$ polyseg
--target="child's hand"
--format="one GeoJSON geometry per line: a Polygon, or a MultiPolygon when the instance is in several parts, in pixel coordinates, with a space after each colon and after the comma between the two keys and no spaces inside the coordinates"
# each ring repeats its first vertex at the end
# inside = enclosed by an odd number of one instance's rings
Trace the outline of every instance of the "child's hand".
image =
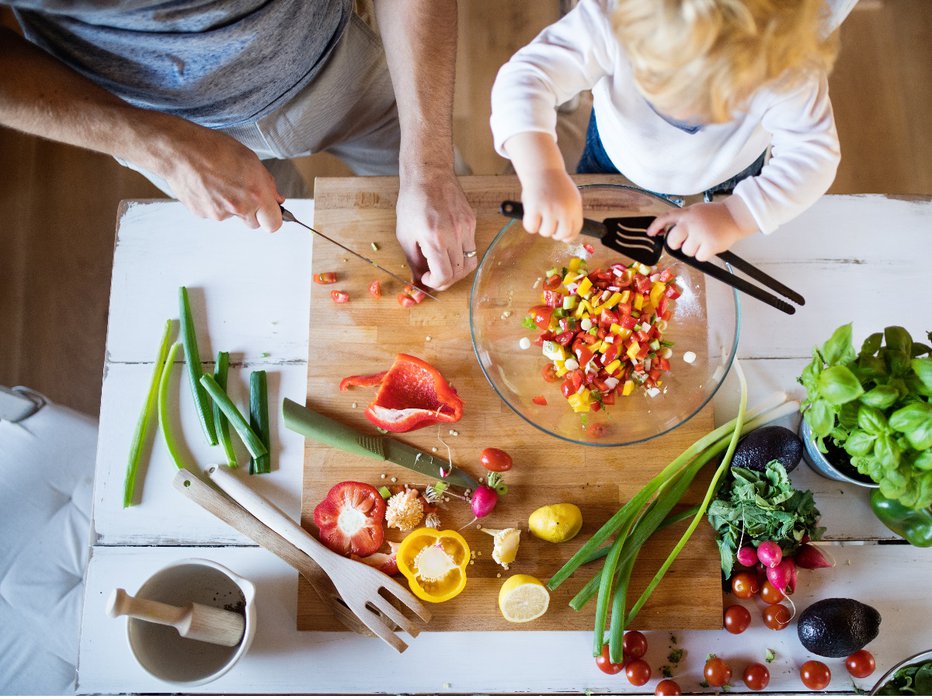
{"type": "Polygon", "coordinates": [[[579,235],[582,224],[582,205],[580,193],[575,184],[563,168],[537,174],[522,179],[522,202],[524,209],[523,225],[528,232],[566,242],[571,241],[579,235]]]}
{"type": "Polygon", "coordinates": [[[756,227],[743,204],[732,196],[727,202],[740,205],[744,211],[735,212],[744,225],[739,224],[730,206],[723,202],[696,204],[658,216],[647,230],[648,235],[658,235],[667,230],[667,243],[671,249],[681,249],[684,254],[691,256],[700,261],[707,261],[716,255],[729,249],[733,244],[755,232],[756,227]]]}
{"type": "Polygon", "coordinates": [[[563,159],[553,139],[549,134],[533,132],[515,134],[505,142],[505,148],[522,185],[522,202],[525,212],[522,224],[528,232],[562,241],[569,241],[578,236],[582,226],[582,204],[579,190],[566,171],[563,159]]]}

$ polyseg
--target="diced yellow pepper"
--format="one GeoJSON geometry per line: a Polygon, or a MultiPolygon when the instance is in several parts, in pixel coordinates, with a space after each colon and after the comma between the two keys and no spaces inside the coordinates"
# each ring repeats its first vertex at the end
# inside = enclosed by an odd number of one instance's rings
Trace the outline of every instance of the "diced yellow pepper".
{"type": "Polygon", "coordinates": [[[662,282],[658,281],[654,282],[650,294],[650,302],[652,306],[656,307],[659,303],[665,292],[667,286],[662,282]]]}
{"type": "Polygon", "coordinates": [[[562,377],[566,375],[566,374],[570,372],[564,367],[566,366],[560,366],[562,367],[556,369],[554,374],[558,377],[562,377]]]}
{"type": "Polygon", "coordinates": [[[568,270],[571,272],[576,272],[580,267],[582,263],[581,258],[573,257],[570,261],[568,265],[568,270]]]}
{"type": "Polygon", "coordinates": [[[578,319],[585,317],[589,317],[589,315],[592,311],[592,307],[587,300],[582,300],[579,304],[575,312],[574,311],[574,316],[578,319]]]}
{"type": "Polygon", "coordinates": [[[621,302],[622,296],[621,292],[614,292],[610,297],[600,308],[603,309],[609,309],[614,308],[617,304],[621,302]]]}
{"type": "Polygon", "coordinates": [[[610,375],[612,375],[620,368],[621,364],[621,359],[616,359],[605,367],[606,372],[610,375]]]}
{"type": "Polygon", "coordinates": [[[617,334],[618,337],[621,341],[626,339],[631,336],[632,331],[623,327],[617,334]]]}
{"type": "Polygon", "coordinates": [[[610,332],[614,335],[620,335],[624,329],[620,325],[616,323],[612,323],[610,326],[610,332]]]}
{"type": "Polygon", "coordinates": [[[633,361],[637,361],[637,355],[640,350],[640,347],[637,341],[633,341],[629,346],[626,353],[629,358],[633,361]]]}
{"type": "Polygon", "coordinates": [[[635,385],[633,380],[626,380],[623,385],[622,391],[622,395],[626,396],[630,395],[633,391],[635,385]]]}
{"type": "Polygon", "coordinates": [[[622,303],[628,303],[630,299],[631,295],[631,291],[629,290],[624,290],[621,294],[621,298],[619,302],[622,303]]]}
{"type": "Polygon", "coordinates": [[[591,292],[592,288],[592,283],[588,277],[584,277],[579,283],[576,294],[587,299],[591,292]]]}
{"type": "Polygon", "coordinates": [[[647,276],[650,275],[651,269],[650,267],[641,263],[638,263],[637,270],[640,274],[647,276]]]}
{"type": "Polygon", "coordinates": [[[600,344],[598,350],[599,352],[604,353],[608,350],[608,348],[612,346],[612,343],[603,340],[600,344]]]}
{"type": "Polygon", "coordinates": [[[641,294],[637,294],[634,298],[633,304],[634,310],[641,311],[644,305],[644,298],[641,294]]]}
{"type": "Polygon", "coordinates": [[[588,412],[590,409],[590,402],[589,397],[590,391],[585,388],[582,392],[571,394],[567,399],[574,412],[588,412]]]}

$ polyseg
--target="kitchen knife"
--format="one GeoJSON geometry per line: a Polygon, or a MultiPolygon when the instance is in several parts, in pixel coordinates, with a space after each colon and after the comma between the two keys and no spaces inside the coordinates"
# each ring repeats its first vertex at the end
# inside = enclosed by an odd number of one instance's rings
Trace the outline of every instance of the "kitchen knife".
{"type": "Polygon", "coordinates": [[[436,301],[440,301],[438,298],[413,282],[406,280],[400,276],[386,269],[367,257],[357,252],[299,220],[288,210],[280,205],[283,221],[296,223],[348,253],[371,265],[405,285],[410,285],[436,301]]]}
{"type": "Polygon", "coordinates": [[[287,428],[299,433],[310,439],[353,454],[389,461],[432,478],[473,491],[480,485],[472,476],[458,468],[449,464],[448,460],[426,452],[387,436],[367,434],[319,413],[286,398],[283,404],[284,423],[287,428]]]}

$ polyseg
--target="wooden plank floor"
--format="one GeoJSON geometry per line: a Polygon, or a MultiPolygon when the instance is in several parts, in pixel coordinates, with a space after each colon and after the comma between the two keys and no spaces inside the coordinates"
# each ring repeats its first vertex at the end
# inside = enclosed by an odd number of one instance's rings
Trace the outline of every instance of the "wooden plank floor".
{"type": "MultiPolygon", "coordinates": [[[[119,166],[110,158],[0,129],[0,327],[0,385],[25,384],[44,392],[56,401],[94,415],[98,413],[116,208],[121,199],[159,196],[159,192],[138,175],[119,166]]],[[[927,0],[862,0],[842,28],[843,50],[830,84],[844,156],[832,193],[932,194],[932,133],[925,122],[932,107],[932,3],[927,0]]],[[[488,127],[489,91],[497,69],[511,54],[557,16],[557,1],[516,0],[504,4],[495,0],[471,0],[460,3],[460,40],[454,126],[457,145],[474,174],[500,174],[506,163],[493,152],[488,127]]],[[[323,155],[300,160],[298,167],[309,183],[316,176],[347,174],[336,159],[323,155]]]]}

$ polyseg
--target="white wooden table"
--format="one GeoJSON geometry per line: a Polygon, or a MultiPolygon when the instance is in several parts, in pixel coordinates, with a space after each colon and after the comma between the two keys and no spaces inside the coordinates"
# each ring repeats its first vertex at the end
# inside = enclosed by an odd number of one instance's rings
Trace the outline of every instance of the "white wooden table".
{"type": "MultiPolygon", "coordinates": [[[[205,360],[220,350],[232,351],[231,393],[242,405],[249,371],[260,368],[270,372],[270,404],[277,406],[285,396],[303,402],[306,384],[311,243],[296,227],[271,235],[246,230],[236,221],[220,223],[197,220],[174,202],[132,204],[118,223],[94,499],[94,544],[86,582],[77,691],[84,694],[177,692],[177,688],[148,676],[133,660],[126,640],[125,621],[107,618],[104,601],[115,586],[134,592],[153,571],[174,560],[194,556],[218,561],[257,584],[258,631],[248,655],[222,679],[192,691],[207,693],[366,693],[635,692],[622,675],[608,676],[598,671],[590,655],[590,632],[424,633],[400,656],[379,641],[342,633],[312,633],[295,631],[297,576],[291,569],[176,493],[170,485],[174,470],[159,436],[143,477],[142,503],[125,511],[120,505],[126,455],[165,318],[177,318],[177,287],[189,287],[205,360]]],[[[746,241],[735,251],[804,293],[809,302],[793,318],[743,298],[739,357],[749,381],[751,404],[778,389],[802,397],[796,378],[816,346],[840,324],[853,320],[856,342],[889,324],[902,324],[917,338],[932,326],[932,274],[932,203],[871,196],[829,196],[773,236],[746,241]]],[[[800,609],[825,596],[852,597],[877,607],[883,616],[880,636],[868,647],[877,658],[878,672],[855,685],[867,688],[895,661],[932,645],[932,603],[927,592],[932,573],[932,551],[899,544],[871,514],[865,490],[820,478],[802,464],[792,475],[795,487],[813,489],[839,565],[834,570],[802,571],[795,601],[800,609]]],[[[776,650],[769,692],[803,692],[797,668],[810,657],[797,640],[794,624],[782,632],[769,631],[755,613],[751,629],[737,637],[722,631],[676,633],[678,645],[687,651],[675,678],[686,692],[700,691],[701,669],[708,652],[727,658],[735,672],[734,690],[744,689],[739,676],[746,663],[762,660],[768,648],[776,650]]],[[[276,456],[272,473],[249,482],[297,519],[302,467],[302,438],[286,431],[275,416],[276,456]]],[[[181,415],[175,429],[183,433],[194,464],[222,460],[220,449],[205,446],[184,382],[175,381],[181,415]]],[[[653,691],[670,646],[670,633],[650,632],[648,656],[655,675],[642,690],[653,691]]],[[[717,423],[733,417],[737,398],[733,376],[716,395],[717,423]]],[[[833,674],[830,690],[850,693],[853,684],[840,660],[826,660],[833,674]]],[[[298,218],[312,219],[313,201],[288,202],[298,218]]]]}

